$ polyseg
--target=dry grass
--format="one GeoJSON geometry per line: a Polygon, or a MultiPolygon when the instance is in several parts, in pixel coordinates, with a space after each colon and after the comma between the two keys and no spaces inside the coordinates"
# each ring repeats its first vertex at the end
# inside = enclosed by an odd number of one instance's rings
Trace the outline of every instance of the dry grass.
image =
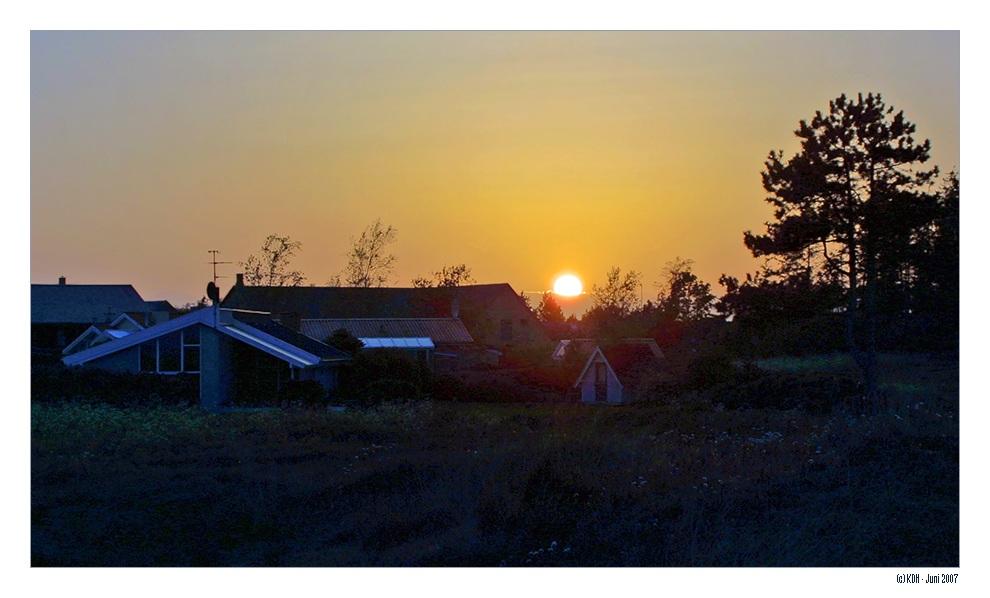
{"type": "Polygon", "coordinates": [[[595,409],[577,405],[503,405],[425,402],[337,412],[297,410],[212,414],[189,408],[126,408],[76,404],[32,406],[32,560],[35,565],[72,566],[457,566],[958,566],[958,426],[952,368],[897,363],[886,370],[908,401],[881,415],[764,410],[707,410],[661,405],[595,409]]]}

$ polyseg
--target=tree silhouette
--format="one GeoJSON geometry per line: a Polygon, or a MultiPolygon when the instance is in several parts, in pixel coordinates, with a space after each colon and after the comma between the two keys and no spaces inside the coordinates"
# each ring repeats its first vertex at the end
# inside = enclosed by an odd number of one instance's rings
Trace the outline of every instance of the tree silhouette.
{"type": "Polygon", "coordinates": [[[556,324],[563,324],[565,320],[562,309],[554,297],[553,292],[549,291],[543,293],[541,300],[536,309],[536,313],[539,320],[545,323],[556,324]]]}
{"type": "Polygon", "coordinates": [[[932,221],[936,203],[933,195],[925,191],[938,171],[917,168],[929,159],[930,142],[916,143],[913,137],[916,127],[883,101],[879,94],[859,95],[854,102],[843,95],[830,103],[828,114],[818,111],[810,123],[802,120],[795,134],[801,139],[801,151],[787,161],[780,151],[771,151],[762,174],[763,185],[769,195],[765,200],[774,207],[774,222],[766,223],[767,234],[744,233],[744,242],[755,257],[774,255],[794,256],[815,245],[821,250],[821,266],[827,273],[841,279],[846,293],[846,339],[853,356],[863,373],[868,399],[876,399],[877,293],[883,279],[904,260],[913,234],[932,221]]]}
{"type": "Polygon", "coordinates": [[[663,273],[664,279],[657,283],[658,290],[657,305],[662,320],[670,321],[689,322],[699,321],[711,315],[714,307],[715,297],[712,293],[710,284],[701,281],[692,271],[693,261],[677,258],[667,263],[663,273]]]}
{"type": "Polygon", "coordinates": [[[396,241],[397,231],[393,226],[384,226],[379,218],[365,229],[357,240],[352,239],[352,246],[347,255],[348,262],[342,274],[332,276],[328,284],[332,286],[340,286],[341,276],[347,286],[358,287],[382,287],[387,284],[393,270],[393,265],[396,260],[395,254],[386,253],[386,248],[396,241]]]}
{"type": "Polygon", "coordinates": [[[607,272],[605,285],[600,286],[593,284],[589,293],[592,300],[592,305],[582,317],[582,321],[585,325],[587,331],[602,338],[618,335],[617,326],[632,313],[639,304],[642,287],[639,273],[635,271],[629,271],[623,276],[619,267],[613,267],[607,272]]]}
{"type": "Polygon", "coordinates": [[[244,280],[247,285],[258,286],[300,286],[305,279],[301,272],[294,270],[289,270],[289,261],[301,247],[301,242],[293,241],[287,236],[272,234],[267,237],[258,255],[251,254],[246,261],[240,263],[244,271],[244,280]]]}
{"type": "Polygon", "coordinates": [[[471,268],[462,263],[454,266],[444,266],[438,271],[432,272],[432,278],[428,277],[418,277],[412,280],[413,287],[418,288],[443,287],[457,287],[476,282],[471,275],[471,268]]]}

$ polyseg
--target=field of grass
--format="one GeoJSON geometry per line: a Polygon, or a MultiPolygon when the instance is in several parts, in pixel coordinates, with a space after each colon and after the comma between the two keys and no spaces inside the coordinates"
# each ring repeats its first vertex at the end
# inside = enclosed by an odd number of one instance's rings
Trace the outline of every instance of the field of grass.
{"type": "MultiPolygon", "coordinates": [[[[958,365],[901,355],[884,361],[884,379],[892,407],[879,414],[729,409],[660,402],[623,407],[422,402],[340,411],[293,409],[212,414],[194,408],[156,407],[130,408],[78,403],[32,405],[32,564],[36,566],[515,566],[959,566],[958,365]]],[[[829,368],[849,365],[830,360],[760,364],[766,368],[829,368]]]]}

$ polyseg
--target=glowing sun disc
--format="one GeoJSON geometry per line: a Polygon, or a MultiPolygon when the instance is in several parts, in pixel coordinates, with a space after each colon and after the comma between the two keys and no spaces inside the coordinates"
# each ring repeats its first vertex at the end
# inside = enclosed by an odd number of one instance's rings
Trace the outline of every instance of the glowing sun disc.
{"type": "Polygon", "coordinates": [[[576,276],[570,275],[562,275],[556,279],[553,289],[555,294],[568,297],[580,295],[582,293],[583,287],[582,283],[576,276]]]}

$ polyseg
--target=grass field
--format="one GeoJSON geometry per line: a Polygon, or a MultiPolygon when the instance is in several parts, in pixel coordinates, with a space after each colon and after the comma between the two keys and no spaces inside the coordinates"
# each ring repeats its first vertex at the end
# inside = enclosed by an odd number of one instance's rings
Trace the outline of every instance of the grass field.
{"type": "MultiPolygon", "coordinates": [[[[889,407],[880,413],[732,410],[695,403],[652,403],[621,407],[423,402],[341,411],[297,409],[212,414],[193,408],[128,408],[76,403],[32,405],[32,564],[36,566],[535,566],[959,566],[958,365],[914,356],[891,356],[881,363],[889,407]]],[[[841,358],[761,363],[769,370],[845,368],[841,358]]]]}

